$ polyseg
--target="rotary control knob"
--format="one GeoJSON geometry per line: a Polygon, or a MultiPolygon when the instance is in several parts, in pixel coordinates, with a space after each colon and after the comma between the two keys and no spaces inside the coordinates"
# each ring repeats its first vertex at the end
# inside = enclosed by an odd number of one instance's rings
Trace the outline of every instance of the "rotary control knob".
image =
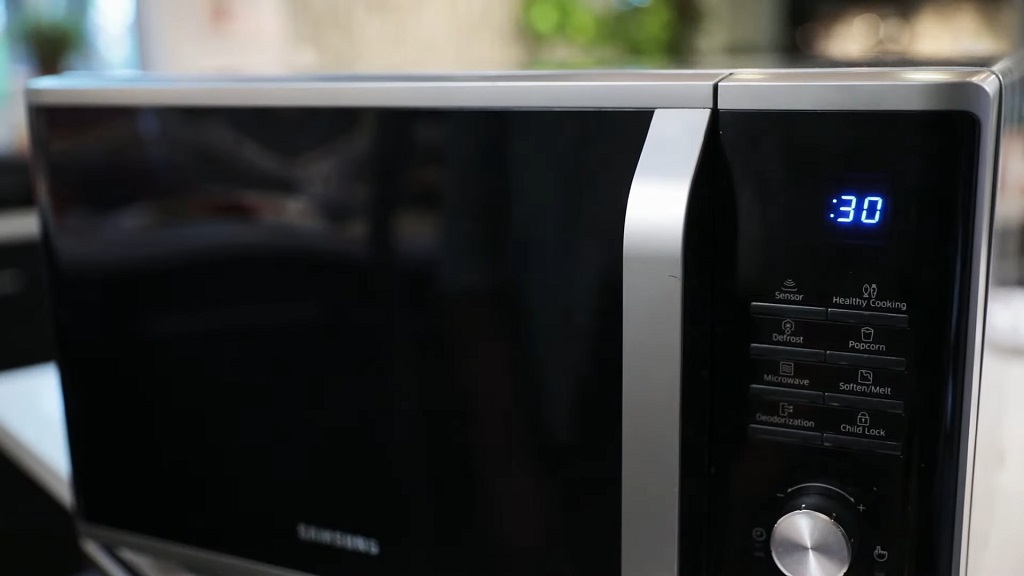
{"type": "Polygon", "coordinates": [[[785,576],[843,576],[849,569],[853,556],[853,536],[840,522],[853,525],[853,516],[849,512],[849,505],[840,498],[833,498],[828,492],[835,489],[828,489],[824,494],[820,489],[815,493],[799,495],[793,498],[786,507],[787,512],[775,524],[770,537],[770,547],[773,560],[785,576]]]}

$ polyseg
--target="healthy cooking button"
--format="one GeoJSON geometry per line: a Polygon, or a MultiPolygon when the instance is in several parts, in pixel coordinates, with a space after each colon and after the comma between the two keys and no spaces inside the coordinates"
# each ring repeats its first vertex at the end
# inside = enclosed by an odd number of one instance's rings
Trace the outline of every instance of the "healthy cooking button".
{"type": "Polygon", "coordinates": [[[824,408],[825,412],[820,414],[819,420],[823,432],[839,434],[855,437],[892,442],[902,442],[905,432],[905,419],[903,415],[879,411],[865,410],[853,410],[834,408],[824,408]]]}

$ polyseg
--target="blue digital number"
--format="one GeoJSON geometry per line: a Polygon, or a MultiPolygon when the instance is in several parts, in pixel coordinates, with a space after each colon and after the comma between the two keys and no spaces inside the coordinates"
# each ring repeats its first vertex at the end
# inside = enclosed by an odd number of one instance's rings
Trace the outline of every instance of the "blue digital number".
{"type": "Polygon", "coordinates": [[[846,223],[853,221],[858,201],[858,197],[851,195],[844,195],[839,198],[844,201],[848,202],[848,205],[839,207],[839,211],[846,213],[835,220],[838,222],[846,223]]]}
{"type": "Polygon", "coordinates": [[[883,202],[883,198],[876,196],[865,197],[863,204],[863,207],[861,215],[861,222],[867,224],[874,224],[878,223],[881,217],[883,202]],[[873,208],[874,213],[869,216],[869,215],[873,208]],[[874,207],[872,208],[872,203],[874,203],[874,207]]]}
{"type": "Polygon", "coordinates": [[[868,196],[861,199],[857,194],[846,194],[832,199],[831,203],[839,209],[828,214],[830,219],[843,224],[873,226],[881,222],[883,215],[884,198],[880,196],[868,196]]]}

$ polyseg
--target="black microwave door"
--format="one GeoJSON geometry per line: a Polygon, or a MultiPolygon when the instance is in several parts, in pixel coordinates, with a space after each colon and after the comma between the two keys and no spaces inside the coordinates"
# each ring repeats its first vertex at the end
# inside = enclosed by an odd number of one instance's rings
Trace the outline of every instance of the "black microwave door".
{"type": "Polygon", "coordinates": [[[618,574],[620,534],[623,223],[629,191],[653,113],[648,111],[415,111],[304,109],[53,108],[33,111],[51,285],[79,511],[86,524],[318,574],[618,574]]]}

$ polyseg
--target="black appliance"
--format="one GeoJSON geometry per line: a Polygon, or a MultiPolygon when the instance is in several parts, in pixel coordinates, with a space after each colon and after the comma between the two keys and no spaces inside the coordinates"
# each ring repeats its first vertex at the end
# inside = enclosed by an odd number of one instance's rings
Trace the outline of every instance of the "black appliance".
{"type": "Polygon", "coordinates": [[[165,555],[214,574],[708,575],[960,575],[965,563],[1000,113],[1016,75],[1006,62],[996,67],[648,72],[267,79],[66,76],[34,80],[28,94],[80,528],[90,538],[165,555]]]}

